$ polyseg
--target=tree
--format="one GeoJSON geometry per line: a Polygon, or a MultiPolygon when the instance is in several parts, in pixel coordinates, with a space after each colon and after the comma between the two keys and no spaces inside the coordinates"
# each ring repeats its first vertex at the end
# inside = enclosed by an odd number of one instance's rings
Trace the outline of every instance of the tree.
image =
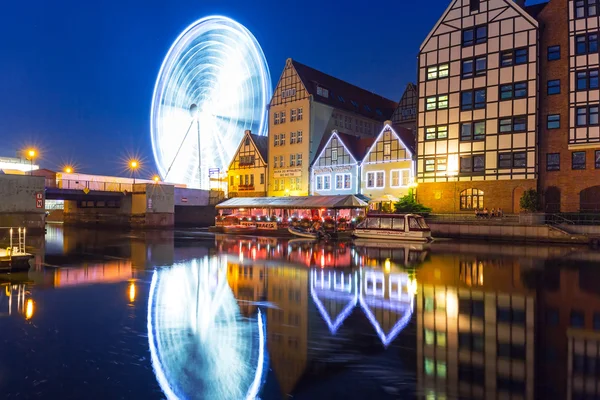
{"type": "Polygon", "coordinates": [[[395,213],[409,213],[426,214],[431,212],[431,208],[425,206],[416,201],[413,195],[412,188],[407,195],[399,199],[399,201],[394,204],[395,209],[395,213]]]}
{"type": "Polygon", "coordinates": [[[525,191],[520,199],[520,206],[521,210],[532,213],[536,212],[540,210],[540,200],[537,191],[533,189],[530,189],[525,191]]]}

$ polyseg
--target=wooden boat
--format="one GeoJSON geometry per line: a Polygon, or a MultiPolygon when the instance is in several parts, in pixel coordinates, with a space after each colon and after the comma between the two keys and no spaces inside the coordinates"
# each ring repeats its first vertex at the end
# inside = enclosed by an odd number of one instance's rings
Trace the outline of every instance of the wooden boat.
{"type": "Polygon", "coordinates": [[[407,241],[428,242],[432,240],[431,231],[429,227],[422,216],[415,214],[370,214],[354,229],[354,236],[361,239],[392,240],[407,241]]]}
{"type": "Polygon", "coordinates": [[[241,225],[237,224],[239,225],[228,225],[223,227],[223,232],[229,234],[250,234],[255,233],[257,229],[256,226],[246,225],[241,225]]]}
{"type": "Polygon", "coordinates": [[[290,226],[288,228],[288,232],[295,236],[296,236],[308,239],[315,239],[313,240],[322,239],[327,239],[331,236],[329,234],[319,231],[315,231],[311,232],[303,230],[290,226]]]}

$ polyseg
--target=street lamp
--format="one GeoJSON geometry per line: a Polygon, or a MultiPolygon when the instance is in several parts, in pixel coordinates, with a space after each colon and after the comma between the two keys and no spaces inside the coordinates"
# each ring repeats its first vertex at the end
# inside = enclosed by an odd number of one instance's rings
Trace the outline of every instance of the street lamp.
{"type": "Polygon", "coordinates": [[[36,150],[32,148],[31,148],[26,151],[26,159],[30,160],[30,175],[32,175],[33,167],[33,161],[37,154],[36,150]]]}
{"type": "Polygon", "coordinates": [[[153,180],[156,184],[157,183],[160,181],[160,177],[158,175],[154,175],[153,180]]]}
{"type": "Polygon", "coordinates": [[[71,174],[73,172],[73,168],[70,166],[65,166],[63,170],[65,172],[63,173],[71,174]]]}
{"type": "Polygon", "coordinates": [[[135,186],[135,173],[139,166],[140,165],[138,161],[134,159],[133,159],[129,161],[129,167],[132,172],[133,176],[133,183],[135,186]]]}

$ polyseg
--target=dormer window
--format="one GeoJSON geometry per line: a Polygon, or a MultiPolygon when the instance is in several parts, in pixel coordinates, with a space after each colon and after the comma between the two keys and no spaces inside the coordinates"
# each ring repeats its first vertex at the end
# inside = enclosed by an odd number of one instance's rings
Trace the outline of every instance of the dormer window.
{"type": "Polygon", "coordinates": [[[357,102],[353,100],[352,99],[351,104],[356,108],[360,107],[359,106],[357,102]]]}
{"type": "Polygon", "coordinates": [[[328,89],[324,88],[320,86],[317,86],[317,95],[327,98],[328,98],[329,94],[329,93],[328,89]]]}

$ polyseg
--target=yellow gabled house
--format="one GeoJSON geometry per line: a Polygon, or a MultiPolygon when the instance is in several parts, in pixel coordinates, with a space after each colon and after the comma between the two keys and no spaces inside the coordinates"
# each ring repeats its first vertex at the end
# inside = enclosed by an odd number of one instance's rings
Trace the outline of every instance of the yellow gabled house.
{"type": "Polygon", "coordinates": [[[266,136],[260,136],[253,134],[248,129],[245,133],[231,162],[228,169],[228,197],[262,197],[266,196],[267,188],[267,179],[268,139],[266,136]]]}

